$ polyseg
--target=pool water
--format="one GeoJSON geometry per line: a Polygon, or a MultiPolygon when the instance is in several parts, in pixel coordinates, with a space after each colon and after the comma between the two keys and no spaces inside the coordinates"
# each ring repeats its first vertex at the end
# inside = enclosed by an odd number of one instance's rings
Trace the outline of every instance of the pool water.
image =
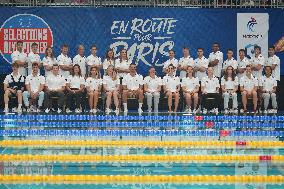
{"type": "Polygon", "coordinates": [[[66,115],[62,116],[54,115],[35,115],[18,116],[12,115],[1,115],[0,132],[1,155],[0,164],[0,189],[106,189],[110,188],[121,189],[204,189],[284,189],[284,181],[281,176],[284,176],[284,143],[282,142],[284,121],[284,117],[280,115],[276,116],[197,116],[179,114],[172,116],[167,114],[153,115],[139,115],[133,114],[118,117],[112,116],[66,115]],[[217,179],[238,175],[244,179],[242,181],[222,180],[217,179]],[[198,180],[185,180],[174,176],[192,176],[198,180]],[[279,176],[280,180],[270,178],[266,181],[258,176],[279,176]],[[63,180],[52,176],[66,176],[63,180]],[[98,176],[91,181],[83,178],[91,179],[91,176],[98,176]],[[36,176],[47,176],[43,179],[36,178],[36,176]],[[123,175],[127,181],[121,181],[123,175]]]}

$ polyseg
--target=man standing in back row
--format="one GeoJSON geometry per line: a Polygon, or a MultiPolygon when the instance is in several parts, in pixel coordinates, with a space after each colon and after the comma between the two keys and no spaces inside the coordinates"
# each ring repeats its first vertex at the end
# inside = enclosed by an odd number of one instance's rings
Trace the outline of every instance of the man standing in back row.
{"type": "Polygon", "coordinates": [[[223,54],[220,50],[220,46],[218,42],[217,44],[216,42],[214,43],[212,48],[213,52],[210,53],[209,58],[209,67],[213,67],[214,75],[215,76],[219,78],[221,77],[221,73],[223,61],[223,54]]]}
{"type": "Polygon", "coordinates": [[[57,61],[59,65],[60,71],[60,75],[61,75],[65,78],[66,78],[70,75],[70,71],[71,71],[73,67],[72,65],[72,61],[70,57],[68,56],[69,46],[65,44],[61,46],[61,54],[57,57],[57,61]]]}
{"type": "Polygon", "coordinates": [[[178,69],[180,72],[180,79],[182,79],[186,77],[187,71],[187,67],[190,66],[193,68],[194,68],[194,64],[195,64],[193,59],[190,55],[189,48],[187,47],[183,47],[183,57],[181,58],[180,59],[178,63],[178,69]]]}
{"type": "Polygon", "coordinates": [[[254,49],[254,57],[253,55],[251,59],[250,59],[252,71],[253,76],[257,79],[260,79],[262,76],[263,67],[265,63],[265,58],[262,56],[261,51],[261,47],[259,46],[255,46],[254,49]]]}
{"type": "Polygon", "coordinates": [[[269,56],[265,63],[265,66],[270,66],[272,70],[272,76],[278,81],[280,81],[280,59],[279,57],[275,55],[275,48],[276,47],[272,46],[270,48],[269,46],[268,52],[268,56],[269,56]]]}
{"type": "Polygon", "coordinates": [[[11,55],[12,60],[12,64],[16,62],[17,60],[17,64],[19,67],[19,74],[23,76],[27,76],[27,70],[26,72],[27,62],[27,55],[23,50],[23,42],[21,41],[17,41],[16,46],[16,51],[14,51],[11,55]]]}

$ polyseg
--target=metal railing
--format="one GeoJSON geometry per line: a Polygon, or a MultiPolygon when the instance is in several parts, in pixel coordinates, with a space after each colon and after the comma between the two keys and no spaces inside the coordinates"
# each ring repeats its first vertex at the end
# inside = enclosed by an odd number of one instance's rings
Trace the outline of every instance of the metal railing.
{"type": "Polygon", "coordinates": [[[17,6],[21,7],[42,6],[65,7],[174,7],[197,8],[284,8],[284,0],[0,0],[0,6],[17,6]]]}

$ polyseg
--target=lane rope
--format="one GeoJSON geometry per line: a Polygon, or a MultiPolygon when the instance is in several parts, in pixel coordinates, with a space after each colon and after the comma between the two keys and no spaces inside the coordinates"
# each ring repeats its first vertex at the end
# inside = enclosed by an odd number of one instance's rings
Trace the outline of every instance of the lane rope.
{"type": "Polygon", "coordinates": [[[240,183],[244,184],[248,183],[275,184],[284,184],[284,176],[280,175],[262,176],[264,175],[236,175],[232,176],[228,175],[138,175],[140,176],[134,175],[0,175],[0,183],[3,184],[37,184],[41,183],[56,184],[105,184],[109,183],[126,184],[145,184],[149,183],[154,184],[166,183],[183,184],[208,183],[212,183],[220,185],[224,185],[240,183]]]}
{"type": "Polygon", "coordinates": [[[273,156],[267,155],[108,155],[104,156],[98,155],[46,155],[14,154],[5,154],[0,156],[1,161],[6,162],[72,162],[76,163],[81,162],[140,162],[138,163],[145,162],[171,162],[175,163],[190,162],[219,162],[223,163],[246,162],[256,162],[267,161],[275,163],[284,163],[284,155],[271,155],[273,156]]]}
{"type": "Polygon", "coordinates": [[[118,141],[96,140],[4,140],[0,142],[0,146],[3,147],[21,148],[26,147],[54,148],[59,147],[65,148],[76,147],[92,147],[96,148],[100,147],[117,148],[123,147],[136,148],[215,148],[213,149],[220,148],[262,148],[260,149],[269,148],[284,148],[284,141],[141,141],[137,141],[133,140],[129,141],[118,141]]]}

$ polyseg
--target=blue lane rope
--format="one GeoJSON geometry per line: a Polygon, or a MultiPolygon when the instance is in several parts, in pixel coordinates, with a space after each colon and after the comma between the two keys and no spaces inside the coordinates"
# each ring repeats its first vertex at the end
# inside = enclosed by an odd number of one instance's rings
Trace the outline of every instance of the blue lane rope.
{"type": "MultiPolygon", "coordinates": [[[[210,137],[214,137],[222,135],[220,131],[196,130],[195,131],[191,130],[0,130],[0,136],[191,136],[210,137]]],[[[284,131],[229,131],[226,136],[238,137],[242,136],[261,137],[280,137],[284,136],[284,131]]]]}
{"type": "Polygon", "coordinates": [[[199,127],[210,127],[210,124],[213,124],[212,127],[217,129],[224,128],[232,129],[233,128],[284,128],[284,122],[271,123],[273,122],[263,122],[265,123],[257,122],[210,122],[208,126],[208,122],[196,122],[190,121],[192,122],[100,122],[96,121],[90,122],[80,121],[74,122],[54,122],[48,121],[50,122],[42,121],[34,122],[26,121],[28,122],[6,121],[0,122],[0,127],[33,127],[37,126],[44,127],[97,127],[133,127],[131,128],[140,127],[182,127],[186,128],[199,127]]]}

